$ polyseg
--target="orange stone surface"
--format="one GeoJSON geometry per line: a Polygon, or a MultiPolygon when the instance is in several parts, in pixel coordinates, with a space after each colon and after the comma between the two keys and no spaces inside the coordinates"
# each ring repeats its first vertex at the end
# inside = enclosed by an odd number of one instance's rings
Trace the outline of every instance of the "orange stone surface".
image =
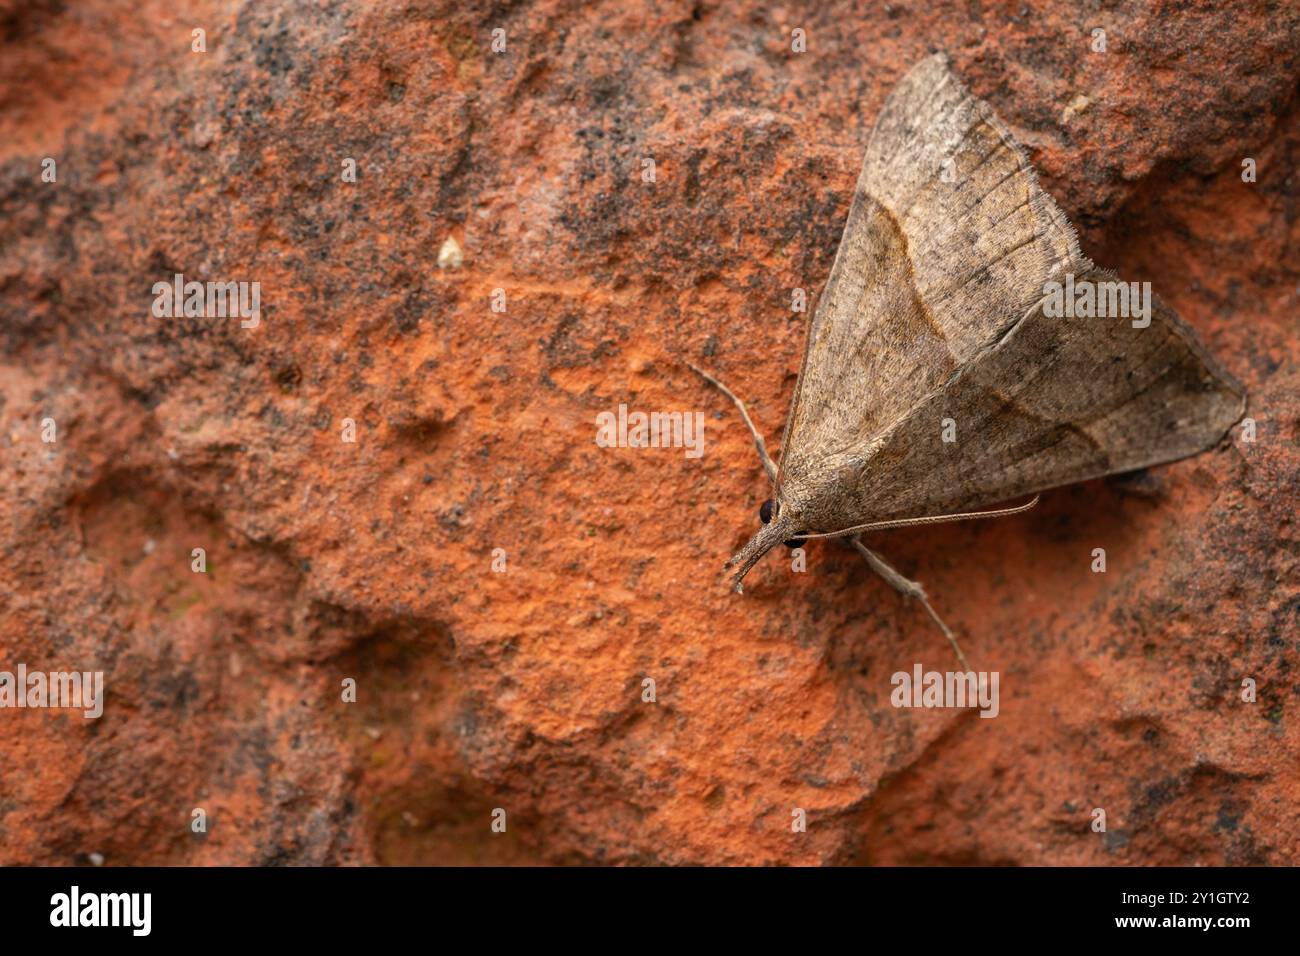
{"type": "Polygon", "coordinates": [[[0,3],[0,669],[104,671],[104,716],[49,709],[0,709],[0,864],[413,864],[1300,864],[1300,595],[1296,517],[1300,480],[1300,98],[1300,10],[1122,1],[1086,14],[1074,3],[849,4],[468,2],[0,3]],[[817,295],[826,281],[876,111],[907,67],[936,48],[1015,131],[1096,262],[1154,286],[1247,388],[1257,432],[1182,463],[1052,491],[1031,513],[999,521],[880,532],[871,545],[927,589],[977,667],[1001,673],[1000,714],[892,707],[890,674],[955,666],[931,621],[837,542],[810,542],[804,574],[777,548],[733,595],[721,565],[754,531],[767,483],[734,408],[683,364],[703,364],[744,398],[775,451],[800,363],[804,317],[790,311],[793,288],[817,295]],[[597,447],[595,417],[619,407],[705,413],[705,452],[597,447]],[[186,279],[260,282],[261,321],[153,315],[154,282],[186,279]]]}

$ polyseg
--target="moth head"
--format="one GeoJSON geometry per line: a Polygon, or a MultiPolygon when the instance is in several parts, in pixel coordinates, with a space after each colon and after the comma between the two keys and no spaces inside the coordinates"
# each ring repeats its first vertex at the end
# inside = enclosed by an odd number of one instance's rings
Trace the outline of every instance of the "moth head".
{"type": "Polygon", "coordinates": [[[728,561],[726,567],[740,566],[733,579],[733,588],[738,593],[743,593],[742,579],[764,554],[778,543],[782,543],[791,548],[799,547],[804,543],[797,535],[800,512],[799,506],[778,498],[764,501],[759,510],[759,515],[762,525],[743,550],[728,561]]]}

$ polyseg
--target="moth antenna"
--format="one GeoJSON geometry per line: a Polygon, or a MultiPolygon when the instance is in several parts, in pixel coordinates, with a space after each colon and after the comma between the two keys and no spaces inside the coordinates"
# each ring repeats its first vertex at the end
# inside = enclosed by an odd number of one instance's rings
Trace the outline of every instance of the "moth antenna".
{"type": "Polygon", "coordinates": [[[978,512],[971,512],[884,521],[866,524],[828,533],[799,533],[798,537],[803,539],[833,537],[837,537],[852,533],[859,533],[872,530],[879,530],[920,525],[1009,516],[1019,514],[1029,510],[1038,504],[1041,496],[1035,495],[1034,499],[1023,505],[1010,508],[978,512]]]}
{"type": "Polygon", "coordinates": [[[732,400],[738,409],[742,418],[752,437],[763,464],[764,469],[773,485],[777,483],[777,469],[767,449],[765,441],[750,418],[745,405],[734,393],[716,378],[698,367],[688,360],[683,360],[690,368],[732,400]]]}
{"type": "Polygon", "coordinates": [[[857,549],[875,572],[906,597],[911,597],[920,601],[929,615],[944,635],[965,672],[973,670],[961,649],[954,634],[930,604],[926,592],[920,583],[906,578],[890,565],[880,556],[866,547],[856,535],[849,539],[853,547],[857,549]]]}

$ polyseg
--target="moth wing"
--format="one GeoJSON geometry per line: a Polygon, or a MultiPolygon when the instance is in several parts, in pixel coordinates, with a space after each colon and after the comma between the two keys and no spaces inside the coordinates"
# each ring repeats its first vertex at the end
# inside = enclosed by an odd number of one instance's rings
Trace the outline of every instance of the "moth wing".
{"type": "MultiPolygon", "coordinates": [[[[1198,453],[1217,443],[1245,411],[1245,393],[1171,309],[1151,295],[1149,317],[1051,318],[1039,307],[939,393],[926,397],[899,425],[877,439],[875,455],[857,474],[848,495],[867,520],[937,514],[982,507],[1053,487],[1175,460],[1198,453]]],[[[1121,284],[1113,273],[1096,270],[1076,278],[1117,292],[1121,284]]],[[[1141,293],[1135,282],[1128,291],[1141,293]]]]}
{"type": "Polygon", "coordinates": [[[1214,361],[1176,315],[1152,296],[1149,327],[1135,327],[1130,319],[1049,318],[1043,311],[1046,284],[1072,274],[1077,281],[1116,282],[1084,257],[1065,215],[1040,187],[1024,153],[990,108],[967,94],[938,55],[915,66],[891,95],[877,120],[830,280],[808,330],[808,345],[782,448],[781,478],[816,479],[816,471],[834,469],[840,494],[828,522],[845,525],[976,508],[1029,492],[1185,457],[1216,443],[1244,410],[1244,392],[1214,361]]]}
{"type": "Polygon", "coordinates": [[[1074,232],[1050,196],[1043,192],[1023,151],[988,106],[967,93],[939,54],[913,66],[889,96],[875,124],[831,274],[807,331],[804,359],[782,443],[781,476],[805,477],[830,461],[853,457],[1005,333],[1043,293],[1044,281],[1068,271],[1083,272],[1092,265],[1080,252],[1074,232]]]}

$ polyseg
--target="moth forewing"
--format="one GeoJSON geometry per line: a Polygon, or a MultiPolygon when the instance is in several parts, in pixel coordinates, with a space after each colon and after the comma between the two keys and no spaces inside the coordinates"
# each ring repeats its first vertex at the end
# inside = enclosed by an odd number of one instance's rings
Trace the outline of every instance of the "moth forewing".
{"type": "Polygon", "coordinates": [[[780,535],[830,533],[867,524],[979,508],[1039,490],[1189,456],[1214,445],[1244,412],[1244,391],[1214,361],[1172,310],[1157,302],[1139,323],[1126,316],[1064,317],[1045,313],[1052,283],[1113,281],[1082,254],[1069,221],[1041,186],[1023,151],[990,106],[968,94],[940,54],[919,62],[899,83],[877,117],[829,280],[806,329],[805,350],[782,442],[776,493],[784,515],[781,531],[766,525],[737,557],[737,582],[780,535]]]}

